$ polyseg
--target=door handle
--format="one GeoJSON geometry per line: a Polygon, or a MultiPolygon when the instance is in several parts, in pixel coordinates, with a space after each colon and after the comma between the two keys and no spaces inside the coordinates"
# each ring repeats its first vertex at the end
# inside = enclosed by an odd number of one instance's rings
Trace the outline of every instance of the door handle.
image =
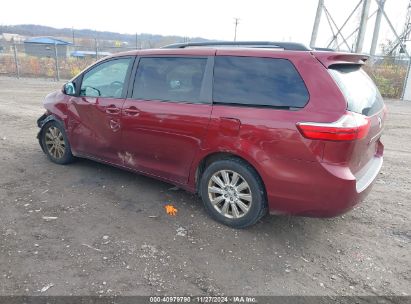
{"type": "Polygon", "coordinates": [[[120,113],[120,108],[119,108],[114,105],[110,105],[106,107],[105,112],[108,114],[116,115],[120,113]]]}
{"type": "Polygon", "coordinates": [[[123,110],[123,111],[125,115],[134,116],[138,116],[140,113],[139,109],[135,108],[137,107],[132,106],[130,107],[123,110]]]}

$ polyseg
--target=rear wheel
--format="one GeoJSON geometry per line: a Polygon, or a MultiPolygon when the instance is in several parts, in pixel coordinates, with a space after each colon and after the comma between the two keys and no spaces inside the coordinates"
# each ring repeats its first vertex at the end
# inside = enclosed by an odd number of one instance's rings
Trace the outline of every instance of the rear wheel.
{"type": "Polygon", "coordinates": [[[56,121],[49,121],[43,128],[41,137],[43,149],[49,159],[53,162],[59,164],[68,164],[74,160],[71,150],[69,142],[62,124],[56,121]]]}
{"type": "Polygon", "coordinates": [[[220,160],[213,163],[207,167],[201,179],[200,189],[202,199],[206,209],[213,218],[226,225],[235,228],[244,228],[252,225],[267,213],[267,204],[263,184],[257,172],[248,164],[240,159],[230,158],[231,159],[220,160]]]}

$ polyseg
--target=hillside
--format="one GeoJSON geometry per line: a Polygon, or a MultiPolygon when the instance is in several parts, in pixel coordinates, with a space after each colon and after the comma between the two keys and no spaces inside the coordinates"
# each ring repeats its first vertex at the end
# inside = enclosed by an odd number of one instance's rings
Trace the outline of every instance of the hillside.
{"type": "MultiPolygon", "coordinates": [[[[47,26],[28,24],[22,24],[20,25],[0,25],[0,35],[3,33],[11,33],[26,36],[50,36],[64,38],[72,41],[74,33],[74,36],[76,44],[85,40],[97,39],[103,41],[118,41],[125,42],[132,46],[136,46],[136,35],[119,33],[106,31],[96,31],[89,29],[82,29],[60,28],[62,29],[47,26]]],[[[192,38],[177,36],[165,36],[142,33],[137,35],[138,46],[144,45],[147,47],[155,47],[171,43],[181,42],[189,40],[192,41],[205,41],[207,40],[199,37],[192,38]]]]}

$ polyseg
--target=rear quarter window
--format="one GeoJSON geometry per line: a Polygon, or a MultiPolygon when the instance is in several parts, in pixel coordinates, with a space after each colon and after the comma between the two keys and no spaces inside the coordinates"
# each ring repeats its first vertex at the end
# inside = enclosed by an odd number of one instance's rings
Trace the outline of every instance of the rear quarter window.
{"type": "Polygon", "coordinates": [[[216,103],[252,106],[267,106],[285,108],[303,108],[307,103],[309,98],[309,94],[305,85],[301,77],[294,66],[289,60],[272,58],[241,57],[233,56],[216,56],[214,70],[213,101],[216,103]]]}
{"type": "Polygon", "coordinates": [[[360,66],[340,65],[329,68],[330,73],[338,85],[346,99],[347,103],[347,110],[369,116],[371,116],[380,111],[383,107],[383,99],[378,89],[372,80],[360,66]]]}

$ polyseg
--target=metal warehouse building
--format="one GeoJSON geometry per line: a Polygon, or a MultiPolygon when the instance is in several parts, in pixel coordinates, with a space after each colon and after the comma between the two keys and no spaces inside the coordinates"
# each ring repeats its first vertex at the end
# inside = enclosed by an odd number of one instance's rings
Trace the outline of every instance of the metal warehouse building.
{"type": "Polygon", "coordinates": [[[24,41],[25,53],[30,56],[45,57],[55,57],[55,49],[56,47],[58,57],[69,57],[69,52],[68,47],[71,43],[63,40],[57,39],[50,37],[34,37],[36,38],[31,38],[24,41]]]}

